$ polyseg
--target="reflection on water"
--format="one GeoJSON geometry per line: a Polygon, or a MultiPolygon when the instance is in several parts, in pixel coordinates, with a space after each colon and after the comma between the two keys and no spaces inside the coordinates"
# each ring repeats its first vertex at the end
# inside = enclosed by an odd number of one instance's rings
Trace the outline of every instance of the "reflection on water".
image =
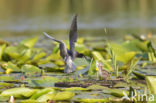
{"type": "Polygon", "coordinates": [[[30,34],[30,35],[35,34],[40,34],[44,31],[51,32],[55,34],[68,34],[68,30],[71,22],[72,17],[76,12],[78,15],[78,25],[80,34],[91,35],[114,35],[131,33],[135,32],[136,33],[145,33],[149,32],[156,33],[156,8],[155,3],[156,5],[156,0],[99,0],[13,0],[8,2],[8,0],[0,0],[0,36],[12,35],[13,36],[17,35],[30,34]],[[103,29],[106,28],[107,32],[103,29]]]}

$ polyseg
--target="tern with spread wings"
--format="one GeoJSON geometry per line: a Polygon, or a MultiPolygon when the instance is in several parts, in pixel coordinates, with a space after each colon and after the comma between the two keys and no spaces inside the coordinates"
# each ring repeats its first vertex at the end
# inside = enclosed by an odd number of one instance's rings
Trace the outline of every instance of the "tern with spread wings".
{"type": "Polygon", "coordinates": [[[57,40],[51,36],[44,32],[44,35],[52,40],[57,42],[59,43],[60,53],[61,57],[64,59],[66,66],[64,70],[65,73],[70,73],[75,71],[76,70],[76,66],[74,65],[73,61],[75,58],[76,57],[80,57],[80,58],[84,57],[84,55],[75,51],[74,48],[75,48],[75,44],[77,41],[78,36],[77,33],[77,15],[75,15],[73,20],[71,26],[69,34],[70,48],[70,50],[68,50],[64,42],[60,40],[57,40]]]}

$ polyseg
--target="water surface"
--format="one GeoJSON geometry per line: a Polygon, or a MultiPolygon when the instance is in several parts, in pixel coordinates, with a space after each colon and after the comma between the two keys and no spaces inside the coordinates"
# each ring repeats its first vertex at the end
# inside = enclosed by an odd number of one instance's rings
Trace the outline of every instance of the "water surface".
{"type": "Polygon", "coordinates": [[[19,0],[10,1],[6,0],[1,0],[0,3],[0,37],[6,38],[7,37],[12,38],[17,36],[38,35],[42,35],[42,32],[45,31],[51,33],[59,38],[68,38],[67,36],[73,15],[77,13],[78,15],[78,24],[79,32],[80,36],[106,36],[111,39],[113,37],[120,37],[125,34],[134,33],[141,34],[145,34],[149,32],[156,33],[156,5],[155,7],[156,1],[154,0],[98,0],[19,0]]]}

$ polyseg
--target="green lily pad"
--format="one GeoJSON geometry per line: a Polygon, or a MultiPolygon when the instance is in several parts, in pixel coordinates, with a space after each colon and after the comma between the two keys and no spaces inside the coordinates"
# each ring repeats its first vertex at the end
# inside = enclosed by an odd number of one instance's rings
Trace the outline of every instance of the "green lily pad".
{"type": "Polygon", "coordinates": [[[3,103],[7,102],[8,101],[10,97],[6,96],[4,96],[0,95],[0,102],[3,103]]]}
{"type": "Polygon", "coordinates": [[[5,90],[1,93],[1,96],[10,96],[8,97],[13,96],[16,98],[27,98],[34,94],[36,91],[36,90],[31,89],[22,87],[20,88],[13,88],[5,90]]]}
{"type": "Polygon", "coordinates": [[[121,89],[110,89],[111,93],[110,91],[110,94],[116,97],[123,97],[124,96],[123,92],[125,92],[128,96],[129,92],[121,89]]]}
{"type": "Polygon", "coordinates": [[[35,38],[31,38],[21,41],[20,44],[24,45],[30,48],[33,48],[39,38],[40,37],[33,37],[35,38]]]}
{"type": "Polygon", "coordinates": [[[98,85],[92,85],[88,87],[87,88],[87,89],[92,90],[109,90],[109,88],[107,87],[102,86],[98,85]]]}
{"type": "Polygon", "coordinates": [[[36,61],[44,57],[45,55],[46,57],[46,53],[45,52],[41,52],[37,54],[33,57],[32,61],[36,61]]]}
{"type": "Polygon", "coordinates": [[[150,91],[150,93],[155,94],[156,94],[156,76],[146,76],[146,80],[148,87],[150,91]]]}
{"type": "Polygon", "coordinates": [[[76,95],[74,94],[76,93],[66,91],[64,92],[60,92],[55,95],[52,100],[62,101],[65,100],[69,100],[76,95]]]}
{"type": "Polygon", "coordinates": [[[54,89],[50,88],[44,88],[46,89],[39,90],[34,94],[32,95],[30,99],[36,99],[45,94],[49,93],[50,92],[54,92],[54,89]]]}
{"type": "Polygon", "coordinates": [[[24,100],[19,103],[40,103],[36,100],[27,99],[29,100],[24,100]]]}
{"type": "Polygon", "coordinates": [[[132,60],[132,59],[136,54],[136,52],[134,51],[130,51],[126,48],[123,46],[119,44],[113,43],[110,44],[112,49],[114,52],[116,56],[116,58],[117,60],[126,64],[127,63],[131,60],[132,60]]]}
{"type": "Polygon", "coordinates": [[[31,80],[27,83],[29,83],[29,86],[34,87],[54,87],[54,84],[57,82],[61,82],[62,80],[58,78],[54,77],[46,76],[39,78],[35,80],[31,80]]]}
{"type": "Polygon", "coordinates": [[[103,102],[101,103],[109,102],[109,98],[101,99],[93,99],[91,98],[81,99],[82,98],[76,100],[76,101],[84,103],[94,103],[103,102]]]}
{"type": "Polygon", "coordinates": [[[37,101],[42,103],[43,102],[47,102],[47,100],[52,100],[55,96],[56,95],[54,91],[48,93],[44,95],[43,95],[38,98],[37,97],[37,101]]]}
{"type": "Polygon", "coordinates": [[[25,63],[31,58],[32,54],[32,50],[31,49],[27,49],[22,53],[24,54],[15,60],[19,61],[16,63],[20,64],[24,64],[25,63]]]}
{"type": "Polygon", "coordinates": [[[4,49],[6,48],[6,44],[4,44],[0,46],[0,60],[2,60],[3,52],[4,54],[4,49]]]}
{"type": "Polygon", "coordinates": [[[10,46],[6,48],[4,52],[8,55],[10,55],[8,56],[14,59],[16,59],[20,57],[21,55],[21,54],[18,49],[18,48],[14,46],[10,46]]]}
{"type": "Polygon", "coordinates": [[[11,76],[0,76],[0,81],[17,81],[17,79],[11,76]]]}
{"type": "Polygon", "coordinates": [[[75,65],[78,66],[85,66],[90,64],[83,58],[76,58],[74,61],[75,65]]]}
{"type": "Polygon", "coordinates": [[[64,88],[60,90],[69,91],[86,91],[90,89],[79,87],[71,87],[69,88],[64,88]]]}
{"type": "Polygon", "coordinates": [[[25,73],[41,73],[41,71],[38,67],[31,65],[26,64],[22,66],[21,71],[25,73]]]}
{"type": "Polygon", "coordinates": [[[10,69],[14,72],[20,72],[21,70],[17,65],[12,63],[13,62],[10,62],[2,64],[2,68],[6,70],[9,69],[10,69]]]}
{"type": "Polygon", "coordinates": [[[108,71],[112,71],[112,68],[109,62],[105,60],[101,53],[97,51],[92,51],[92,53],[94,60],[97,60],[102,62],[104,66],[104,68],[108,71]]]}
{"type": "Polygon", "coordinates": [[[0,82],[0,89],[5,88],[9,88],[14,86],[14,84],[10,83],[6,83],[0,82]]]}

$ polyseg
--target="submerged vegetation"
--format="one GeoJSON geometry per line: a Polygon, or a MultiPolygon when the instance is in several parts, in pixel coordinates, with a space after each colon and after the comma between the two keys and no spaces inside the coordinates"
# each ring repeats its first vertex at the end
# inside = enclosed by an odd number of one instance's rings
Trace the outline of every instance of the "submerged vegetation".
{"type": "MultiPolygon", "coordinates": [[[[150,39],[144,40],[139,38],[141,37],[131,36],[121,43],[109,42],[101,39],[97,40],[96,38],[79,38],[77,43],[75,45],[75,51],[85,54],[86,58],[76,58],[73,63],[78,67],[74,73],[66,74],[63,73],[65,65],[63,60],[59,54],[59,44],[54,42],[53,47],[52,53],[47,53],[44,49],[40,48],[36,48],[35,45],[40,38],[36,37],[24,40],[18,43],[11,43],[1,40],[0,43],[0,102],[5,102],[12,101],[24,103],[54,103],[58,101],[65,102],[73,101],[74,102],[102,102],[100,103],[107,102],[134,102],[133,97],[138,101],[148,102],[154,100],[156,92],[156,72],[155,68],[156,64],[156,51],[150,39]],[[102,71],[101,75],[109,74],[109,78],[104,79],[100,77],[100,69],[97,65],[98,62],[102,63],[102,71]],[[140,94],[146,94],[149,98],[147,101],[146,98],[137,99],[140,94]],[[123,99],[121,98],[127,94],[128,99],[123,99]]],[[[69,49],[69,45],[68,41],[64,40],[64,41],[69,49]]]]}

